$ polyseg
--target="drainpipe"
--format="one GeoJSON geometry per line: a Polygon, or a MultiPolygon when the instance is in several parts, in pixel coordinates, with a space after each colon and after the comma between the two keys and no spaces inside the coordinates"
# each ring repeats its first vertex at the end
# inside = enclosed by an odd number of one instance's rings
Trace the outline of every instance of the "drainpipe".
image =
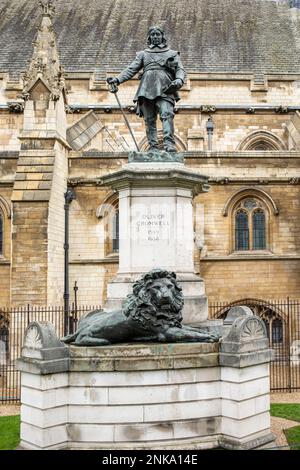
{"type": "Polygon", "coordinates": [[[69,334],[69,300],[70,296],[69,289],[69,208],[71,203],[76,197],[74,191],[71,189],[69,187],[64,195],[65,201],[64,209],[65,213],[65,231],[64,254],[64,334],[65,336],[69,334]]]}
{"type": "Polygon", "coordinates": [[[208,151],[211,151],[212,149],[212,140],[214,128],[214,123],[211,116],[210,116],[207,121],[206,123],[206,127],[208,138],[208,151]]]}

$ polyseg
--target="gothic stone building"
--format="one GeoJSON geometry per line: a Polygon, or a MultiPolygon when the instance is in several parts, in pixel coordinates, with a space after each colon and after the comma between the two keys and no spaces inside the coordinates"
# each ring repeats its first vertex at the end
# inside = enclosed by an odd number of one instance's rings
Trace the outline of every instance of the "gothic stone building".
{"type": "MultiPolygon", "coordinates": [[[[102,175],[114,171],[127,162],[128,153],[134,146],[113,94],[108,91],[105,78],[115,75],[135,57],[135,53],[145,47],[148,27],[157,23],[165,28],[170,45],[180,51],[188,76],[178,103],[175,121],[177,147],[184,153],[187,166],[209,176],[210,191],[194,199],[195,241],[195,271],[204,278],[209,301],[242,301],[247,298],[259,300],[299,296],[300,274],[300,7],[298,1],[240,0],[152,0],[57,0],[55,13],[51,2],[44,1],[39,8],[37,0],[0,0],[0,306],[41,305],[61,305],[63,301],[64,267],[64,195],[69,185],[77,197],[70,204],[70,287],[77,281],[79,304],[104,304],[107,283],[118,271],[118,195],[98,185],[102,175]],[[211,143],[208,138],[207,123],[209,116],[213,121],[214,129],[211,143]]],[[[136,77],[120,87],[119,96],[140,147],[147,150],[144,122],[134,114],[133,99],[139,81],[136,77]]]]}

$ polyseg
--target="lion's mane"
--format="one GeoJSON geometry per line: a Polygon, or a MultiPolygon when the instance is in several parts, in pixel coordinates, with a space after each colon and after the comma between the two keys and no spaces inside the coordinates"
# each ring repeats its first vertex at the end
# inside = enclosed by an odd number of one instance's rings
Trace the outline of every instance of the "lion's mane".
{"type": "Polygon", "coordinates": [[[128,295],[123,305],[123,313],[129,318],[137,322],[140,327],[147,331],[164,326],[172,326],[181,328],[182,316],[182,310],[184,302],[182,291],[176,280],[176,273],[167,271],[168,270],[153,269],[133,284],[133,293],[128,295]],[[149,288],[153,282],[158,279],[165,279],[165,278],[169,279],[174,284],[174,295],[171,303],[165,308],[160,309],[159,306],[154,303],[150,293],[149,288]]]}

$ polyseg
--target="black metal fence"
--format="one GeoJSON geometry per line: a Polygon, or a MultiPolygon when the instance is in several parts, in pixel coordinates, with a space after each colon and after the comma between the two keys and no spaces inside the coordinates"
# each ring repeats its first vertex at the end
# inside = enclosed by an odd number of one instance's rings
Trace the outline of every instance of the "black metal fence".
{"type": "Polygon", "coordinates": [[[256,315],[262,318],[266,327],[270,345],[272,352],[272,359],[270,367],[270,373],[271,391],[282,392],[290,392],[300,390],[300,299],[288,299],[282,300],[243,299],[235,302],[220,302],[209,305],[209,314],[210,318],[224,318],[227,314],[230,308],[237,305],[244,305],[250,307],[256,315]]]}
{"type": "Polygon", "coordinates": [[[65,312],[63,306],[55,307],[33,307],[28,305],[24,307],[10,309],[4,308],[0,309],[0,403],[6,403],[8,404],[19,403],[20,399],[20,374],[15,367],[15,360],[21,356],[22,343],[25,331],[30,322],[37,321],[48,321],[52,323],[56,330],[58,337],[64,336],[65,324],[67,323],[66,329],[71,333],[76,330],[79,319],[87,312],[97,309],[101,309],[101,306],[94,306],[70,307],[69,312],[65,312]]]}

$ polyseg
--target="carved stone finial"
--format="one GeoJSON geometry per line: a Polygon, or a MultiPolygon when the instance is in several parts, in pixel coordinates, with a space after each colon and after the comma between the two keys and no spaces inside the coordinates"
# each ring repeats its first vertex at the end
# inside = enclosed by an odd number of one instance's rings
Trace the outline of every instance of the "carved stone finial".
{"type": "Polygon", "coordinates": [[[33,42],[34,50],[27,70],[23,76],[23,82],[24,86],[22,95],[23,99],[30,97],[30,93],[38,79],[41,79],[46,87],[49,91],[50,100],[57,101],[63,91],[65,99],[66,97],[64,75],[60,64],[58,51],[56,43],[56,38],[52,23],[52,19],[55,9],[53,1],[40,0],[39,4],[43,10],[43,15],[40,27],[38,29],[37,36],[33,42]]]}
{"type": "Polygon", "coordinates": [[[53,1],[49,0],[44,1],[40,0],[39,2],[39,6],[41,7],[43,11],[43,15],[47,15],[48,16],[53,17],[55,13],[55,6],[53,1]]]}

